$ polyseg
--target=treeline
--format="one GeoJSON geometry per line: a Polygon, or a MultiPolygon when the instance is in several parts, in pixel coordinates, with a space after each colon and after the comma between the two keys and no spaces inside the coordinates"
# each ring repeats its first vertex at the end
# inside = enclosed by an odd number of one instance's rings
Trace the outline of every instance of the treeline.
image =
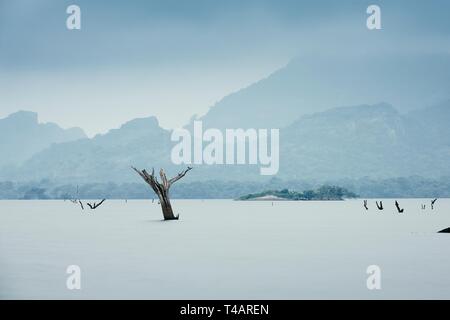
{"type": "MultiPolygon", "coordinates": [[[[450,197],[450,181],[448,177],[437,179],[428,179],[420,177],[401,178],[378,180],[364,178],[353,180],[321,181],[304,181],[298,180],[286,181],[276,178],[260,182],[251,182],[221,181],[214,180],[191,182],[181,182],[173,186],[171,193],[171,198],[196,199],[235,199],[247,194],[261,193],[267,190],[281,190],[286,189],[301,192],[308,190],[316,190],[323,185],[339,186],[353,193],[365,198],[439,198],[450,197]]],[[[0,199],[69,199],[73,198],[90,199],[104,198],[111,199],[146,199],[155,197],[152,190],[146,185],[140,182],[119,184],[113,183],[91,183],[76,185],[55,183],[48,180],[43,180],[38,182],[0,182],[0,199]]]]}

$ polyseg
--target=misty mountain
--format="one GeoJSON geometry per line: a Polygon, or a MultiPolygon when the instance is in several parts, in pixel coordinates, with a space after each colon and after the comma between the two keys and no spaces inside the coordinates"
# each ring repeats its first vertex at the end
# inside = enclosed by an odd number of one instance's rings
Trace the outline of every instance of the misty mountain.
{"type": "Polygon", "coordinates": [[[450,127],[449,123],[450,115],[450,100],[440,103],[428,108],[424,108],[412,111],[406,115],[407,120],[415,124],[417,128],[412,134],[416,133],[416,135],[411,137],[424,146],[425,149],[426,147],[433,148],[438,148],[442,145],[450,145],[450,127]]]}
{"type": "Polygon", "coordinates": [[[283,130],[281,139],[280,176],[301,179],[319,179],[319,180],[369,177],[378,179],[409,176],[440,177],[450,174],[450,142],[445,133],[449,131],[447,124],[450,119],[450,103],[427,108],[402,115],[389,104],[366,105],[336,108],[320,113],[304,116],[283,130]],[[426,114],[429,119],[440,118],[439,122],[424,122],[420,114],[426,114]],[[441,135],[435,134],[442,131],[441,135]]]}
{"type": "MultiPolygon", "coordinates": [[[[427,178],[438,178],[450,174],[450,146],[448,124],[450,120],[450,102],[445,103],[403,114],[387,103],[334,108],[323,112],[302,116],[288,126],[280,130],[280,170],[277,177],[287,180],[318,181],[326,181],[340,179],[355,179],[366,177],[377,179],[385,179],[397,177],[420,176],[427,178]]],[[[160,128],[155,117],[132,120],[119,128],[93,138],[64,143],[56,144],[34,156],[18,169],[2,173],[1,180],[19,181],[49,179],[54,181],[71,183],[108,182],[141,182],[130,169],[131,165],[146,169],[164,167],[169,175],[174,175],[182,167],[173,165],[170,160],[171,147],[176,143],[170,141],[170,131],[160,128]]],[[[239,165],[204,165],[195,167],[186,182],[212,180],[269,181],[273,176],[259,176],[259,166],[239,165]]]]}
{"type": "Polygon", "coordinates": [[[118,129],[114,129],[103,135],[98,135],[91,139],[83,139],[71,142],[56,144],[45,150],[36,154],[19,169],[3,173],[3,180],[34,180],[47,179],[61,181],[68,181],[66,183],[110,181],[125,181],[134,176],[130,165],[147,167],[151,164],[157,167],[168,164],[170,160],[170,132],[160,128],[156,117],[135,119],[124,124],[118,129]]]}
{"type": "Polygon", "coordinates": [[[332,107],[351,105],[374,104],[384,101],[392,103],[401,113],[436,104],[448,98],[448,88],[450,88],[450,56],[425,54],[416,56],[384,55],[369,54],[356,56],[352,55],[340,56],[324,54],[311,57],[297,58],[265,79],[224,98],[215,105],[202,118],[205,127],[218,128],[284,128],[303,115],[324,111],[332,107]]]}
{"type": "Polygon", "coordinates": [[[37,114],[32,112],[20,111],[0,120],[0,147],[1,153],[0,162],[0,166],[10,165],[11,166],[17,165],[28,159],[33,155],[41,151],[55,143],[61,143],[86,138],[85,133],[79,128],[63,129],[53,123],[39,123],[37,114]]]}

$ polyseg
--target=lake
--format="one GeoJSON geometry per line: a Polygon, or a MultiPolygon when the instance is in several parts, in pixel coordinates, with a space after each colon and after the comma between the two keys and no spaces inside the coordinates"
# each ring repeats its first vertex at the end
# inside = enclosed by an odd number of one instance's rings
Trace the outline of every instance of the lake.
{"type": "Polygon", "coordinates": [[[414,299],[450,299],[450,234],[439,234],[435,232],[450,226],[450,199],[439,199],[432,211],[429,199],[400,199],[399,203],[406,211],[398,215],[392,199],[384,199],[384,211],[377,210],[374,200],[369,200],[369,211],[364,210],[363,200],[294,202],[288,201],[277,202],[265,201],[240,202],[229,200],[172,200],[174,212],[180,214],[180,220],[163,222],[159,204],[150,200],[108,200],[96,210],[84,209],[68,201],[0,201],[0,298],[5,299],[205,299],[414,299]],[[67,290],[67,268],[72,264],[81,268],[81,290],[67,290]],[[379,265],[381,290],[369,290],[366,285],[367,269],[369,265],[379,265]],[[420,207],[426,203],[425,211],[420,207]]]}

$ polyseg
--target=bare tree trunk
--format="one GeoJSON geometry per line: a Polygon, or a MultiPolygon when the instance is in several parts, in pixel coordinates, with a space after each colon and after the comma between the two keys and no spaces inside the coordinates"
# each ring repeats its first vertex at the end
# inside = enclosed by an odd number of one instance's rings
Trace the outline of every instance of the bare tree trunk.
{"type": "Polygon", "coordinates": [[[158,194],[159,200],[163,214],[164,218],[164,220],[176,220],[180,217],[178,215],[176,216],[174,215],[172,207],[170,201],[169,194],[168,190],[162,190],[164,191],[160,193],[162,194],[158,194]]]}
{"type": "Polygon", "coordinates": [[[160,201],[163,214],[165,220],[175,220],[179,218],[179,215],[175,216],[172,209],[171,203],[169,198],[166,198],[160,201]]]}
{"type": "Polygon", "coordinates": [[[145,182],[149,184],[158,197],[160,201],[161,206],[164,218],[164,220],[177,220],[179,217],[179,215],[175,216],[170,202],[169,194],[169,190],[173,183],[184,177],[187,172],[193,168],[189,167],[185,170],[181,172],[176,176],[169,180],[167,178],[162,168],[160,171],[161,182],[158,181],[153,169],[150,175],[145,169],[141,171],[133,167],[134,172],[135,171],[143,178],[145,182]]]}

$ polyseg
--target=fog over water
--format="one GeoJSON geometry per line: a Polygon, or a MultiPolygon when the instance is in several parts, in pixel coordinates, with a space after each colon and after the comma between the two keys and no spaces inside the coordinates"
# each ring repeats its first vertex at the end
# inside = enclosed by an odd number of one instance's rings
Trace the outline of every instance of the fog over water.
{"type": "Polygon", "coordinates": [[[84,299],[88,298],[187,299],[240,299],[359,298],[364,299],[423,298],[450,299],[449,257],[450,236],[436,232],[450,226],[450,199],[439,199],[432,211],[429,199],[399,199],[400,205],[406,212],[401,215],[396,212],[393,199],[384,200],[384,211],[376,209],[375,200],[368,200],[369,210],[364,210],[362,200],[318,202],[240,202],[228,200],[173,200],[174,211],[180,214],[180,221],[163,222],[160,208],[156,201],[107,201],[96,210],[84,210],[69,201],[0,201],[0,298],[44,298],[84,299]],[[66,268],[70,265],[78,265],[81,269],[81,290],[68,290],[66,268]],[[381,270],[381,290],[367,290],[368,265],[378,265],[381,270]],[[421,209],[421,204],[426,204],[426,210],[421,209]]]}

